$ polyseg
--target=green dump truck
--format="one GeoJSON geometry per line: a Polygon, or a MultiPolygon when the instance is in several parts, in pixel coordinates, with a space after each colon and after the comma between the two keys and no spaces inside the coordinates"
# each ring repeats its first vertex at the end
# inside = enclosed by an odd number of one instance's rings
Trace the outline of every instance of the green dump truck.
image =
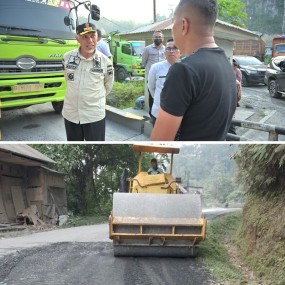
{"type": "Polygon", "coordinates": [[[111,34],[105,41],[108,42],[112,56],[113,56],[113,62],[115,70],[115,77],[116,81],[123,82],[127,77],[131,76],[144,76],[145,70],[141,67],[141,63],[143,51],[145,46],[145,41],[128,41],[123,39],[118,35],[111,34]]]}
{"type": "Polygon", "coordinates": [[[66,85],[64,78],[62,59],[64,53],[77,47],[77,43],[75,39],[76,13],[72,8],[75,3],[65,0],[1,0],[0,5],[0,108],[18,108],[40,103],[51,102],[55,111],[60,114],[62,108],[66,85]],[[66,16],[69,20],[71,25],[66,25],[65,20],[66,16]]]}

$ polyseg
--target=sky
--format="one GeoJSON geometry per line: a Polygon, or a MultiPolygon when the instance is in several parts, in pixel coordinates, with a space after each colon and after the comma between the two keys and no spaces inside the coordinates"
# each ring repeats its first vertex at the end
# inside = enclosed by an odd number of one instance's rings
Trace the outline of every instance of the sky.
{"type": "MultiPolygon", "coordinates": [[[[139,22],[146,22],[153,21],[153,0],[119,0],[121,1],[115,0],[91,0],[92,4],[95,4],[99,6],[101,12],[101,16],[111,20],[133,20],[139,22]]],[[[164,15],[170,15],[170,9],[175,9],[180,0],[156,0],[156,10],[157,14],[164,15]]]]}

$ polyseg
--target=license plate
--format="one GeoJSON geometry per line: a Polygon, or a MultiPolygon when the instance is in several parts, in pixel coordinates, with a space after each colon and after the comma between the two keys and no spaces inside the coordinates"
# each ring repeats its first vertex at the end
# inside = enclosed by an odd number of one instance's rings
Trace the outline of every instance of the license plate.
{"type": "Polygon", "coordinates": [[[12,87],[13,94],[14,93],[18,93],[35,92],[40,91],[44,89],[44,83],[35,83],[31,84],[19,84],[12,87]]]}

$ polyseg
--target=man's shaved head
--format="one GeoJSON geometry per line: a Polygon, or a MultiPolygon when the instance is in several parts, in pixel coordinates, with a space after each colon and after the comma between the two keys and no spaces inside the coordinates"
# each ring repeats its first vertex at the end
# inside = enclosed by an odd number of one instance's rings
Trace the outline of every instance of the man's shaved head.
{"type": "Polygon", "coordinates": [[[212,29],[213,29],[214,26],[217,18],[217,9],[218,9],[216,0],[180,0],[180,1],[176,9],[176,13],[180,13],[185,14],[189,13],[189,17],[195,15],[196,20],[196,24],[203,26],[207,26],[212,29]]]}

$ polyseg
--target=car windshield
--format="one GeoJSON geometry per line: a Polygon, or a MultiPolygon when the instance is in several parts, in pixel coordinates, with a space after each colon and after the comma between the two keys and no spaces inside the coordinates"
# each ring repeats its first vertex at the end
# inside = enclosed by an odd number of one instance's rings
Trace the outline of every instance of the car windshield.
{"type": "Polygon", "coordinates": [[[132,52],[134,56],[142,56],[145,45],[144,43],[140,42],[133,42],[132,45],[132,52]]]}
{"type": "MultiPolygon", "coordinates": [[[[27,36],[46,37],[50,38],[71,39],[75,39],[74,32],[71,27],[64,24],[64,17],[68,15],[73,4],[67,0],[63,1],[59,0],[12,0],[6,1],[0,0],[0,34],[10,35],[27,36]]],[[[76,26],[75,15],[73,11],[70,16],[73,20],[76,26]]]]}
{"type": "Polygon", "coordinates": [[[282,45],[276,45],[275,48],[275,53],[277,54],[281,53],[285,53],[285,45],[284,44],[282,45]]]}
{"type": "Polygon", "coordinates": [[[240,66],[241,65],[261,65],[262,63],[261,61],[254,57],[244,57],[242,58],[237,58],[237,60],[240,66]]]}

